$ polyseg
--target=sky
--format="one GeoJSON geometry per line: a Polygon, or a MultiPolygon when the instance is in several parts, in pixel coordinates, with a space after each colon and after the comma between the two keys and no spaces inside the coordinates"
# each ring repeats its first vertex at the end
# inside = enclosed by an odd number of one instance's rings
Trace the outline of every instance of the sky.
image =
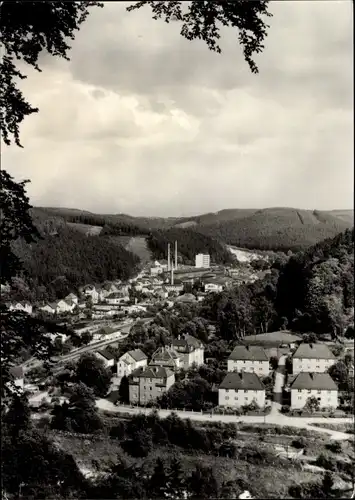
{"type": "Polygon", "coordinates": [[[178,24],[152,20],[150,7],[127,13],[125,9],[132,2],[106,3],[104,9],[94,9],[73,42],[69,62],[48,56],[41,57],[42,74],[27,69],[28,78],[20,85],[31,105],[39,107],[39,113],[26,118],[21,128],[22,149],[15,146],[2,147],[2,164],[17,180],[29,178],[28,192],[32,205],[77,208],[98,213],[124,213],[149,216],[186,216],[230,208],[288,207],[323,210],[353,208],[353,75],[352,4],[351,0],[331,1],[271,1],[270,11],[274,16],[266,20],[270,26],[263,53],[255,58],[260,74],[251,74],[237,41],[237,32],[230,28],[223,30],[221,42],[222,54],[212,53],[202,41],[189,42],[180,35],[178,24]]]}

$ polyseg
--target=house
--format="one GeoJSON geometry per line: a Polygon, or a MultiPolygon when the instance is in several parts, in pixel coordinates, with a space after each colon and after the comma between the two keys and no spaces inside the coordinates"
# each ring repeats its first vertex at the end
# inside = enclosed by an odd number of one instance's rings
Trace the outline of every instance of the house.
{"type": "Polygon", "coordinates": [[[19,389],[23,391],[24,389],[24,371],[22,367],[18,366],[14,367],[9,368],[10,375],[13,380],[14,385],[19,389]]]}
{"type": "Polygon", "coordinates": [[[68,294],[65,298],[65,300],[70,301],[71,301],[77,305],[78,303],[78,297],[73,293],[68,294]]]}
{"type": "Polygon", "coordinates": [[[118,292],[113,292],[115,293],[110,293],[110,294],[106,296],[106,302],[111,305],[118,305],[127,301],[127,297],[123,296],[122,294],[118,292]]]}
{"type": "Polygon", "coordinates": [[[354,378],[354,364],[352,363],[348,368],[348,376],[352,378],[354,378]]]}
{"type": "Polygon", "coordinates": [[[176,299],[176,302],[183,303],[191,303],[196,302],[196,298],[193,294],[189,293],[186,293],[180,296],[176,299]]]}
{"type": "Polygon", "coordinates": [[[117,286],[115,284],[111,283],[105,283],[101,288],[103,294],[107,296],[106,297],[111,294],[117,293],[119,290],[117,286]]]}
{"type": "Polygon", "coordinates": [[[304,372],[299,374],[292,383],[290,388],[291,392],[291,409],[301,409],[306,405],[308,398],[315,397],[319,402],[321,408],[326,408],[328,407],[337,408],[338,404],[338,389],[336,384],[328,373],[316,373],[304,372]]]}
{"type": "Polygon", "coordinates": [[[265,406],[265,388],[259,377],[254,373],[246,372],[229,372],[220,385],[218,391],[218,404],[225,407],[238,408],[245,405],[249,405],[254,402],[261,408],[265,406]]]}
{"type": "Polygon", "coordinates": [[[102,349],[95,352],[95,356],[99,359],[103,361],[105,368],[112,367],[113,367],[115,363],[115,359],[114,355],[105,349],[102,349]]]}
{"type": "Polygon", "coordinates": [[[25,301],[21,302],[10,303],[8,306],[9,310],[20,311],[25,312],[28,314],[32,314],[33,308],[31,304],[29,302],[25,301]]]}
{"type": "Polygon", "coordinates": [[[179,355],[173,347],[169,346],[164,346],[159,348],[153,353],[151,361],[148,366],[161,366],[169,369],[173,371],[177,370],[183,367],[183,361],[182,356],[179,355]]]}
{"type": "Polygon", "coordinates": [[[178,338],[173,340],[172,346],[175,350],[182,358],[183,368],[186,370],[195,363],[198,367],[199,366],[204,364],[204,344],[200,341],[190,335],[179,336],[179,334],[178,338]]]}
{"type": "Polygon", "coordinates": [[[98,303],[99,299],[99,294],[94,285],[88,285],[83,289],[83,293],[87,298],[91,298],[93,304],[94,304],[98,303]]]}
{"type": "Polygon", "coordinates": [[[175,377],[174,372],[167,368],[159,366],[151,366],[147,367],[140,367],[131,374],[129,378],[129,400],[131,404],[136,404],[145,405],[150,402],[154,401],[167,391],[175,382],[175,377]]]}
{"type": "Polygon", "coordinates": [[[251,346],[237,345],[228,358],[227,366],[228,372],[246,372],[255,373],[260,376],[267,376],[270,371],[269,359],[264,349],[259,346],[251,346]]]}
{"type": "Polygon", "coordinates": [[[127,352],[120,357],[117,363],[117,377],[121,378],[124,376],[129,376],[132,372],[138,368],[142,367],[146,367],[148,362],[148,358],[141,349],[136,349],[127,352]]]}
{"type": "Polygon", "coordinates": [[[74,302],[70,299],[66,300],[67,299],[63,299],[56,302],[56,311],[58,314],[65,313],[69,312],[72,313],[76,306],[76,303],[74,302]]]}
{"type": "Polygon", "coordinates": [[[168,297],[169,293],[165,286],[161,286],[155,290],[155,294],[158,298],[163,299],[169,298],[168,297]]]}
{"type": "Polygon", "coordinates": [[[217,293],[223,291],[223,285],[218,283],[212,282],[206,282],[204,285],[204,291],[207,293],[217,293]]]}
{"type": "Polygon", "coordinates": [[[297,374],[302,372],[325,373],[330,367],[336,363],[336,358],[327,345],[320,343],[315,343],[311,344],[300,344],[293,356],[292,359],[293,374],[297,374]]]}
{"type": "Polygon", "coordinates": [[[56,314],[57,310],[57,304],[56,302],[52,302],[52,303],[45,304],[45,305],[39,308],[41,310],[49,314],[56,314]]]}

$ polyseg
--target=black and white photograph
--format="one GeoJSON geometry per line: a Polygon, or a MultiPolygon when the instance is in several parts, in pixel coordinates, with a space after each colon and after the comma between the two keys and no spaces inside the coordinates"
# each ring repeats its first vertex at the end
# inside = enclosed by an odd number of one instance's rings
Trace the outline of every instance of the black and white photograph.
{"type": "Polygon", "coordinates": [[[260,0],[24,1],[0,1],[0,90],[1,166],[0,172],[1,496],[4,500],[140,500],[264,499],[319,500],[355,498],[354,307],[354,2],[350,0],[260,0]]]}

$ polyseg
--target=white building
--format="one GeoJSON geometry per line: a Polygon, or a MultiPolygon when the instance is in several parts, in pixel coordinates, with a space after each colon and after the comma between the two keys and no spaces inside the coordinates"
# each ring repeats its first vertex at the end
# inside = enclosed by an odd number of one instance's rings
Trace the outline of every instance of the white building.
{"type": "Polygon", "coordinates": [[[328,373],[310,373],[299,373],[291,385],[291,409],[302,409],[306,404],[309,398],[314,397],[318,400],[321,408],[337,408],[338,404],[338,389],[336,384],[328,373]]]}
{"type": "Polygon", "coordinates": [[[32,305],[28,302],[24,301],[23,303],[22,301],[20,302],[10,303],[8,306],[9,310],[20,311],[25,312],[28,314],[32,314],[32,309],[33,311],[32,305]]]}
{"type": "Polygon", "coordinates": [[[99,350],[94,353],[97,358],[103,361],[105,368],[112,367],[114,366],[115,360],[114,356],[108,351],[105,349],[101,349],[103,350],[99,350]]]}
{"type": "Polygon", "coordinates": [[[192,336],[188,335],[180,336],[172,341],[172,346],[177,353],[182,357],[182,364],[184,369],[186,370],[195,363],[198,367],[199,366],[204,364],[204,344],[192,336]]]}
{"type": "Polygon", "coordinates": [[[14,367],[9,368],[10,375],[15,386],[17,388],[22,391],[24,390],[24,371],[22,367],[18,366],[14,367]]]}
{"type": "Polygon", "coordinates": [[[123,295],[123,294],[115,292],[116,293],[112,293],[107,296],[106,295],[106,300],[107,304],[113,305],[117,305],[125,303],[128,301],[129,301],[129,297],[123,295]]]}
{"type": "Polygon", "coordinates": [[[204,290],[206,293],[209,292],[217,293],[223,291],[223,285],[218,283],[212,282],[206,282],[204,285],[204,290]]]}
{"type": "Polygon", "coordinates": [[[244,372],[255,373],[259,376],[267,376],[270,372],[270,366],[268,357],[264,349],[259,346],[247,346],[237,345],[230,355],[227,362],[228,372],[244,372]]]}
{"type": "Polygon", "coordinates": [[[57,304],[56,312],[59,314],[69,312],[73,312],[76,306],[75,302],[69,299],[68,300],[64,299],[57,301],[56,306],[57,304]]]}
{"type": "Polygon", "coordinates": [[[293,370],[293,374],[297,374],[302,372],[325,373],[330,367],[336,363],[336,358],[327,345],[319,343],[315,343],[313,344],[301,344],[295,352],[292,359],[293,370]]]}
{"type": "Polygon", "coordinates": [[[73,293],[68,294],[65,298],[65,300],[71,301],[75,303],[77,306],[78,302],[78,297],[73,293]]]}
{"type": "Polygon", "coordinates": [[[195,257],[195,267],[198,268],[210,268],[210,255],[208,254],[197,254],[195,257]]]}
{"type": "Polygon", "coordinates": [[[246,405],[249,405],[254,402],[262,409],[265,405],[265,388],[261,381],[255,373],[241,372],[242,373],[233,372],[228,373],[220,385],[218,391],[218,402],[219,406],[234,408],[239,408],[246,405]]]}
{"type": "Polygon", "coordinates": [[[86,297],[91,298],[93,304],[94,304],[98,303],[99,299],[99,294],[94,285],[88,285],[83,289],[83,293],[86,297]]]}
{"type": "Polygon", "coordinates": [[[147,366],[148,358],[144,353],[144,352],[139,349],[135,349],[127,352],[120,357],[117,363],[117,377],[121,378],[124,376],[129,376],[134,370],[138,368],[147,366]]]}

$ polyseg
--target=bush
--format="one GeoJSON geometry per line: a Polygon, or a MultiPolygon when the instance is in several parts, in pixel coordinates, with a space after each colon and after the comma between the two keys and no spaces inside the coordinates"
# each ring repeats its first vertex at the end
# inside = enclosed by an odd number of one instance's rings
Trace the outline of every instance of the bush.
{"type": "Polygon", "coordinates": [[[341,443],[337,441],[333,442],[328,444],[326,444],[326,448],[333,453],[339,454],[340,452],[341,454],[342,448],[341,443]]]}
{"type": "Polygon", "coordinates": [[[307,441],[305,438],[301,437],[298,439],[294,440],[291,442],[291,446],[297,449],[306,449],[307,447],[307,441]]]}
{"type": "Polygon", "coordinates": [[[290,411],[290,406],[286,405],[283,405],[281,408],[281,413],[286,414],[288,414],[290,411]]]}
{"type": "Polygon", "coordinates": [[[337,467],[336,468],[336,463],[328,456],[324,454],[320,454],[316,460],[315,463],[317,466],[325,469],[331,471],[336,471],[337,467]]]}

